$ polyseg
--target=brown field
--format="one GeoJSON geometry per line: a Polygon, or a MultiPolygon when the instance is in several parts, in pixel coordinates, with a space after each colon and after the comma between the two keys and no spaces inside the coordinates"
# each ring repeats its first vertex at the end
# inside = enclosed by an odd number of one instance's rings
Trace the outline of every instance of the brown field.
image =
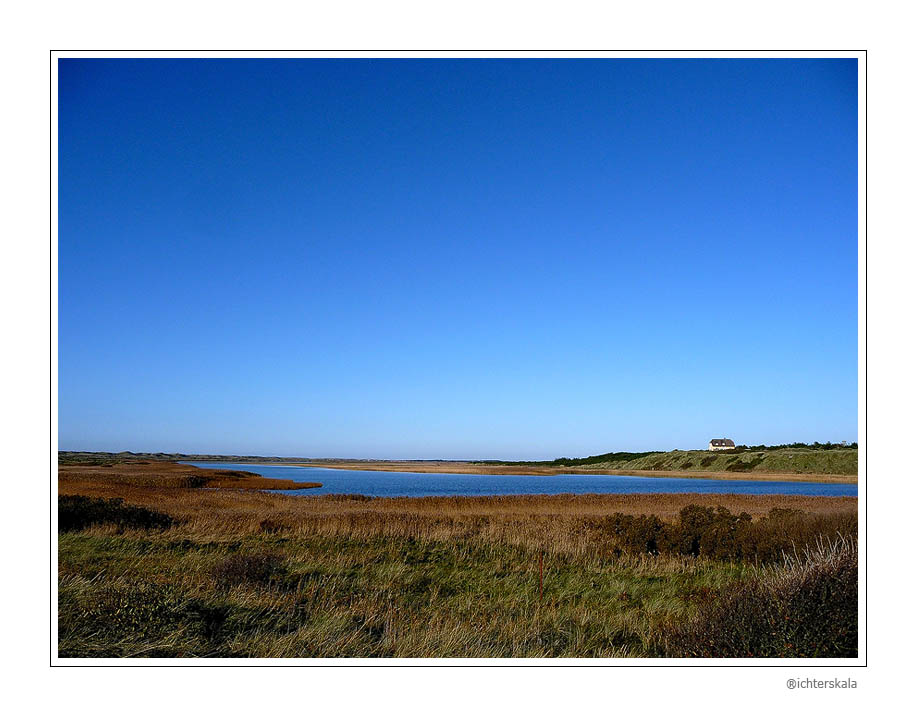
{"type": "Polygon", "coordinates": [[[667,520],[676,518],[681,509],[689,505],[723,506],[736,513],[746,512],[756,518],[766,515],[772,508],[792,508],[823,516],[856,512],[857,498],[838,497],[675,494],[482,496],[476,497],[370,498],[355,496],[291,496],[266,493],[264,489],[304,488],[313,485],[275,479],[221,476],[219,471],[163,462],[144,464],[117,464],[113,466],[60,466],[59,494],[123,499],[129,503],[163,511],[181,520],[180,531],[218,535],[257,533],[266,518],[297,534],[419,537],[441,539],[476,537],[521,545],[552,545],[554,549],[586,549],[588,541],[582,541],[583,521],[619,513],[636,515],[653,514],[667,520]],[[209,479],[204,487],[189,487],[188,476],[209,479]]]}
{"type": "Polygon", "coordinates": [[[656,477],[699,478],[725,480],[748,480],[839,483],[857,483],[857,475],[780,473],[680,470],[642,470],[634,469],[622,470],[589,468],[577,466],[565,466],[561,467],[536,465],[527,466],[482,464],[454,461],[321,461],[317,462],[276,464],[354,470],[387,471],[425,473],[485,474],[492,475],[549,475],[568,474],[623,475],[656,477]]]}
{"type": "Polygon", "coordinates": [[[59,465],[59,485],[61,495],[79,494],[110,497],[129,488],[156,488],[168,491],[204,488],[226,490],[275,490],[319,487],[321,483],[297,483],[293,481],[266,478],[246,471],[231,471],[216,469],[206,469],[170,462],[156,462],[139,461],[118,463],[107,465],[59,465]]]}

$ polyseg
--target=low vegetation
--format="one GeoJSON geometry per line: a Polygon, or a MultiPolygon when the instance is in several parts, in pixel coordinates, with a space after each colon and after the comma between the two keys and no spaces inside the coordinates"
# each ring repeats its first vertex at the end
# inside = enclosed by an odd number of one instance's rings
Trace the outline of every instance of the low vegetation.
{"type": "Polygon", "coordinates": [[[170,515],[138,506],[125,505],[122,498],[96,499],[83,496],[60,496],[58,502],[58,531],[63,532],[79,531],[93,526],[110,525],[122,530],[127,529],[162,529],[170,527],[174,522],[170,515]]]}
{"type": "Polygon", "coordinates": [[[212,461],[242,463],[267,462],[275,463],[280,462],[301,462],[309,459],[300,458],[252,456],[233,456],[213,454],[152,453],[123,451],[118,453],[100,452],[59,451],[58,456],[58,465],[111,465],[125,463],[140,463],[186,461],[212,461]]]}
{"type": "Polygon", "coordinates": [[[744,473],[857,475],[857,444],[827,443],[816,442],[812,444],[798,443],[769,446],[763,445],[751,446],[739,445],[733,449],[720,451],[695,450],[689,451],[614,452],[579,458],[562,457],[549,461],[477,461],[481,465],[500,465],[582,469],[624,471],[700,472],[713,473],[744,473]]]}
{"type": "Polygon", "coordinates": [[[581,466],[589,466],[599,464],[606,464],[621,463],[658,454],[660,452],[653,451],[649,452],[615,452],[579,458],[562,457],[549,461],[474,461],[474,463],[504,465],[521,465],[564,466],[572,467],[581,466]]]}
{"type": "MultiPolygon", "coordinates": [[[[753,655],[847,656],[856,645],[856,499],[794,496],[682,495],[525,496],[438,498],[293,497],[260,491],[216,490],[110,479],[124,471],[116,464],[89,477],[61,478],[59,488],[68,518],[59,535],[58,648],[60,656],[243,657],[575,657],[753,655]],[[149,513],[165,519],[130,522],[122,517],[149,513]],[[774,620],[783,620],[786,629],[772,636],[774,620]]],[[[163,476],[169,472],[151,464],[146,472],[163,476]]]]}
{"type": "MultiPolygon", "coordinates": [[[[703,472],[717,473],[804,474],[810,475],[827,474],[856,476],[858,464],[858,452],[856,448],[815,449],[811,448],[781,448],[768,450],[694,451],[671,451],[663,453],[642,454],[632,458],[626,458],[590,461],[589,467],[596,469],[609,469],[618,471],[703,472]]],[[[577,462],[568,464],[575,466],[586,464],[577,462]]]]}
{"type": "Polygon", "coordinates": [[[132,453],[94,453],[60,452],[59,465],[108,467],[130,465],[160,465],[172,461],[219,461],[239,463],[273,463],[302,464],[355,469],[471,473],[514,473],[553,474],[567,472],[599,473],[603,472],[634,473],[658,472],[679,475],[712,475],[720,477],[740,477],[733,474],[748,474],[757,478],[769,475],[794,476],[856,477],[858,464],[857,444],[818,443],[797,443],[774,446],[738,446],[733,449],[714,452],[703,450],[684,451],[614,452],[579,458],[562,457],[549,461],[373,461],[333,459],[318,460],[306,458],[132,453]]]}
{"type": "Polygon", "coordinates": [[[684,621],[672,620],[662,627],[657,638],[660,652],[666,656],[709,657],[856,657],[858,648],[858,626],[857,589],[858,553],[855,541],[840,535],[832,539],[822,537],[812,546],[786,557],[784,566],[766,568],[755,573],[749,579],[716,591],[694,617],[684,621]]]}
{"type": "Polygon", "coordinates": [[[616,513],[598,522],[598,527],[616,540],[623,550],[656,554],[668,554],[759,563],[776,561],[799,546],[814,545],[824,535],[851,535],[856,533],[856,514],[813,515],[799,510],[773,507],[768,514],[756,521],[746,512],[737,515],[722,507],[690,505],[681,510],[677,521],[666,522],[654,515],[632,515],[616,513]]]}
{"type": "Polygon", "coordinates": [[[112,463],[90,463],[84,462],[66,463],[59,466],[59,482],[71,488],[68,492],[76,493],[81,485],[93,495],[101,495],[119,485],[121,491],[132,486],[139,488],[156,488],[168,490],[205,489],[234,490],[281,490],[319,487],[321,483],[307,483],[278,479],[266,478],[258,474],[245,471],[200,468],[171,462],[143,461],[123,461],[112,463]]]}

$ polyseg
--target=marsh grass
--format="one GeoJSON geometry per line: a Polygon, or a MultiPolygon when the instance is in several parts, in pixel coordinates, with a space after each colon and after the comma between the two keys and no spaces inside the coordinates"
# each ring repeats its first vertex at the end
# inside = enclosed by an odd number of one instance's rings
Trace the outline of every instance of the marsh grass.
{"type": "Polygon", "coordinates": [[[294,497],[255,491],[194,489],[131,484],[87,477],[59,482],[62,495],[80,490],[95,498],[123,498],[124,505],[167,514],[175,521],[162,530],[100,522],[59,536],[58,647],[60,656],[267,657],[632,657],[691,652],[687,642],[679,643],[669,630],[700,618],[735,587],[790,571],[782,558],[756,562],[745,556],[642,550],[607,528],[614,514],[652,517],[663,526],[680,524],[683,510],[694,504],[695,519],[720,505],[734,517],[746,511],[763,535],[784,532],[792,521],[798,521],[784,552],[808,561],[804,549],[838,521],[855,521],[856,500],[771,496],[513,496],[486,498],[356,499],[338,496],[294,497]],[[544,569],[543,592],[539,589],[541,560],[544,569]],[[775,507],[797,512],[771,513],[775,507]]]}
{"type": "Polygon", "coordinates": [[[200,543],[156,537],[106,535],[90,532],[61,535],[59,646],[60,655],[257,656],[394,656],[409,657],[612,656],[648,654],[656,621],[684,611],[684,596],[727,584],[745,574],[744,566],[629,555],[613,562],[597,559],[572,562],[554,554],[546,556],[543,600],[539,601],[537,552],[511,546],[403,538],[357,539],[335,536],[289,539],[266,546],[257,538],[200,543]]]}
{"type": "Polygon", "coordinates": [[[87,487],[96,489],[108,487],[179,489],[261,490],[301,489],[320,486],[320,483],[298,483],[294,481],[266,478],[258,474],[245,471],[202,468],[169,462],[131,461],[111,463],[86,463],[64,464],[59,466],[59,482],[76,490],[87,487]]]}

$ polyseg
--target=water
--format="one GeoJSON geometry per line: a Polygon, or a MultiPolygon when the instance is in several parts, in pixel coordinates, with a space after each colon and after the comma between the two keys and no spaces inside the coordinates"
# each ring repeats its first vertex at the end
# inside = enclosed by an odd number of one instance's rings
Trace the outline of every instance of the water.
{"type": "Polygon", "coordinates": [[[570,474],[547,476],[513,475],[453,474],[347,470],[294,466],[199,462],[187,464],[208,468],[250,471],[269,478],[287,479],[299,482],[321,482],[322,488],[276,491],[291,495],[358,494],[377,497],[474,496],[571,493],[576,494],[601,493],[621,494],[638,493],[673,493],[838,496],[857,496],[857,485],[819,483],[624,476],[581,475],[570,474]]]}

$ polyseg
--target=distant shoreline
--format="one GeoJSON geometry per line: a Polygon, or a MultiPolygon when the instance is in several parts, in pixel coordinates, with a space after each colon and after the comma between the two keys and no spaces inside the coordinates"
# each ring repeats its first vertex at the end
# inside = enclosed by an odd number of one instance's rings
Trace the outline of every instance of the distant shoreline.
{"type": "Polygon", "coordinates": [[[858,484],[857,449],[821,450],[780,447],[768,450],[748,450],[716,454],[705,451],[673,451],[662,453],[624,453],[604,454],[583,459],[559,459],[555,461],[511,462],[439,459],[373,459],[219,455],[147,453],[58,452],[61,465],[95,465],[178,461],[197,464],[224,463],[311,467],[344,470],[398,472],[421,474],[430,473],[522,476],[593,475],[708,479],[837,484],[858,484]]]}
{"type": "Polygon", "coordinates": [[[550,467],[546,466],[488,465],[467,462],[445,461],[337,461],[279,462],[265,461],[263,465],[297,466],[349,470],[381,471],[415,473],[477,474],[491,475],[542,476],[573,474],[684,478],[789,482],[832,483],[858,484],[857,475],[747,472],[736,471],[640,470],[591,469],[573,466],[550,467]]]}

